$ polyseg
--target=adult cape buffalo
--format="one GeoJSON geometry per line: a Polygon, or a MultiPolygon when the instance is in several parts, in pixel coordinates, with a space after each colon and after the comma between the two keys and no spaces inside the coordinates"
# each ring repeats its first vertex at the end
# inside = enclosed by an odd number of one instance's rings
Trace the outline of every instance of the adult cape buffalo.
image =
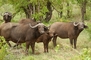
{"type": "MultiPolygon", "coordinates": [[[[12,14],[8,12],[6,12],[3,14],[3,18],[4,22],[2,24],[6,23],[11,22],[12,16],[12,14]]],[[[6,43],[3,43],[3,40],[0,40],[1,43],[2,41],[2,46],[6,43]]]]}
{"type": "Polygon", "coordinates": [[[58,35],[60,38],[66,39],[64,38],[69,38],[70,39],[70,43],[72,46],[72,48],[74,43],[74,47],[76,50],[76,46],[77,38],[79,35],[81,31],[83,31],[84,28],[88,28],[87,27],[83,22],[56,22],[54,23],[50,26],[49,31],[52,33],[57,34],[57,36],[54,36],[53,41],[54,46],[56,46],[56,40],[58,35]]]}
{"type": "MultiPolygon", "coordinates": [[[[34,22],[35,25],[32,26],[31,23],[24,24],[22,23],[16,23],[18,24],[14,23],[6,23],[1,26],[0,25],[0,30],[1,34],[0,35],[5,37],[6,40],[9,45],[10,45],[9,42],[11,40],[16,43],[22,43],[26,42],[26,51],[27,53],[29,49],[29,45],[31,45],[32,51],[33,54],[34,52],[35,43],[38,37],[46,31],[46,28],[43,23],[40,23],[34,22]],[[3,27],[2,28],[2,26],[3,26],[3,27]]],[[[32,22],[32,24],[33,24],[33,23],[32,22]]]]}

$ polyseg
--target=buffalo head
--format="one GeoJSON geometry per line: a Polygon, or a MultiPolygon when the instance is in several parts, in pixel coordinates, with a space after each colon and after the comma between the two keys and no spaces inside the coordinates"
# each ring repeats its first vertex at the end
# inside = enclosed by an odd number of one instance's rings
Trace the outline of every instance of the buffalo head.
{"type": "Polygon", "coordinates": [[[47,27],[42,23],[38,23],[38,24],[33,26],[30,24],[28,25],[32,28],[38,28],[39,33],[42,34],[47,30],[47,27]]]}
{"type": "Polygon", "coordinates": [[[3,20],[5,20],[5,23],[10,22],[12,18],[12,14],[8,12],[5,12],[3,16],[3,20]]]}
{"type": "Polygon", "coordinates": [[[82,22],[75,22],[72,24],[80,30],[84,30],[82,29],[87,28],[89,27],[87,26],[82,22]]]}

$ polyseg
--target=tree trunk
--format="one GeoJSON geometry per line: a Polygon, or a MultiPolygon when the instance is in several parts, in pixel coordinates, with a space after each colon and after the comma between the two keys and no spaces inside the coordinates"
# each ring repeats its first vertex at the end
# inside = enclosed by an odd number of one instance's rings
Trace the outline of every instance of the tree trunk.
{"type": "Polygon", "coordinates": [[[60,17],[61,19],[62,17],[63,11],[62,13],[62,11],[59,13],[60,17]]]}
{"type": "Polygon", "coordinates": [[[28,6],[27,4],[27,7],[22,6],[21,8],[22,8],[26,15],[26,18],[33,18],[31,17],[33,13],[33,7],[31,2],[28,6]]]}
{"type": "Polygon", "coordinates": [[[61,4],[61,9],[60,7],[61,11],[60,13],[59,11],[59,17],[62,18],[63,12],[63,4],[61,4]]]}
{"type": "Polygon", "coordinates": [[[69,2],[67,2],[67,18],[70,18],[70,13],[69,6],[69,2]]]}
{"type": "Polygon", "coordinates": [[[84,0],[82,3],[81,8],[82,20],[83,23],[84,21],[84,17],[86,13],[86,6],[87,0],[84,0]]]}
{"type": "Polygon", "coordinates": [[[48,22],[49,22],[52,16],[52,12],[51,3],[49,0],[47,2],[47,6],[48,12],[46,12],[46,16],[45,21],[48,22]]]}
{"type": "Polygon", "coordinates": [[[26,7],[21,7],[25,13],[26,14],[26,18],[31,18],[29,16],[28,9],[24,8],[26,7]]]}

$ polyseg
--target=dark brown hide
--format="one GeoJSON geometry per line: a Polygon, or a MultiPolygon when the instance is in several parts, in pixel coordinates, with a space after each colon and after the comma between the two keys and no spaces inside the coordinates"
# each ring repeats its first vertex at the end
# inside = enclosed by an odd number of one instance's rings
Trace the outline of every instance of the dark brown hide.
{"type": "Polygon", "coordinates": [[[48,45],[51,40],[52,37],[49,32],[46,32],[40,36],[37,40],[36,42],[39,43],[39,42],[43,42],[44,46],[44,52],[48,52],[48,45]]]}
{"type": "MultiPolygon", "coordinates": [[[[74,44],[74,48],[76,48],[76,46],[77,38],[82,30],[88,26],[85,25],[81,22],[75,22],[77,23],[73,22],[67,22],[69,23],[61,22],[56,22],[52,24],[49,29],[50,32],[56,34],[61,38],[66,39],[64,38],[69,38],[70,39],[70,43],[73,47],[73,42],[74,44]]],[[[54,36],[53,41],[54,46],[56,46],[56,42],[57,36],[54,36]]]]}
{"type": "Polygon", "coordinates": [[[28,24],[29,23],[34,24],[36,22],[34,20],[30,19],[22,19],[18,22],[21,24],[28,24]]]}
{"type": "Polygon", "coordinates": [[[7,22],[9,23],[4,23],[0,25],[0,36],[4,36],[5,39],[6,37],[6,41],[11,48],[10,42],[9,44],[10,36],[11,28],[19,25],[18,23],[13,23],[7,22]]]}
{"type": "Polygon", "coordinates": [[[32,51],[33,54],[34,52],[35,42],[38,37],[43,33],[45,32],[45,28],[44,24],[41,23],[37,24],[36,22],[36,25],[32,26],[31,23],[25,24],[20,24],[20,22],[18,26],[13,26],[13,24],[12,22],[11,25],[13,27],[9,28],[7,28],[6,25],[7,27],[10,23],[6,23],[8,24],[5,24],[6,29],[5,27],[5,29],[3,28],[1,28],[1,35],[5,37],[6,41],[9,42],[10,40],[16,43],[22,43],[26,42],[26,50],[28,53],[29,47],[29,45],[31,45],[32,51]]]}

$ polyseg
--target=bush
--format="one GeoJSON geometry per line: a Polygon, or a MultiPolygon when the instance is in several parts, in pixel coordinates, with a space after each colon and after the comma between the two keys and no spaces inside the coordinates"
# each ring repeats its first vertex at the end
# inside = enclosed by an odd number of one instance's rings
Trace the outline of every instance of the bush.
{"type": "Polygon", "coordinates": [[[89,40],[91,40],[91,23],[87,23],[88,29],[85,30],[88,32],[89,36],[89,40]]]}
{"type": "Polygon", "coordinates": [[[83,60],[91,60],[91,53],[90,49],[84,48],[81,55],[80,54],[80,59],[83,60]]]}
{"type": "Polygon", "coordinates": [[[6,54],[7,56],[7,45],[5,41],[4,37],[0,36],[0,40],[3,42],[0,42],[0,49],[1,47],[0,52],[0,60],[3,60],[5,56],[6,54]]]}
{"type": "Polygon", "coordinates": [[[83,48],[82,53],[78,56],[73,57],[71,60],[91,60],[91,49],[85,48],[83,48]]]}

